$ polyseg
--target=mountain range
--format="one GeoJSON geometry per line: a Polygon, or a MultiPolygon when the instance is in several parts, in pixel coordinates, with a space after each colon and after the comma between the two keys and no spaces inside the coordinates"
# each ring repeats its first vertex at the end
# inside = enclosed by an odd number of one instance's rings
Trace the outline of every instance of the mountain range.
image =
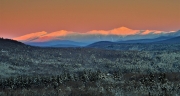
{"type": "Polygon", "coordinates": [[[87,46],[86,47],[102,49],[115,50],[124,50],[129,51],[127,50],[146,51],[176,51],[174,50],[179,51],[180,49],[180,36],[176,36],[178,37],[174,37],[166,39],[165,38],[167,37],[161,37],[153,39],[147,39],[141,40],[143,39],[137,40],[133,40],[121,42],[117,42],[103,41],[93,43],[87,46]],[[161,39],[164,38],[163,40],[161,39]],[[161,41],[158,41],[159,40],[161,41]]]}
{"type": "Polygon", "coordinates": [[[176,37],[174,36],[161,36],[156,38],[150,39],[140,39],[132,40],[118,41],[118,43],[155,43],[166,40],[176,37]]]}
{"type": "Polygon", "coordinates": [[[25,42],[25,44],[33,46],[48,47],[79,47],[89,45],[85,43],[78,42],[67,40],[50,40],[52,41],[38,42],[25,42]]]}
{"type": "Polygon", "coordinates": [[[148,30],[135,30],[124,27],[119,27],[121,28],[117,28],[110,30],[93,30],[88,32],[82,33],[69,31],[63,30],[49,33],[44,31],[40,32],[36,32],[34,33],[28,34],[14,38],[13,39],[24,43],[30,45],[34,46],[49,47],[77,47],[86,46],[93,43],[101,41],[107,41],[119,43],[148,43],[161,41],[169,39],[175,37],[180,36],[180,30],[178,31],[173,31],[165,32],[167,31],[148,30]]]}
{"type": "Polygon", "coordinates": [[[15,50],[18,48],[19,50],[23,50],[28,48],[38,48],[36,47],[30,47],[32,46],[47,47],[77,47],[92,48],[96,48],[112,50],[127,50],[150,51],[160,51],[164,50],[164,51],[180,50],[180,36],[173,36],[173,38],[171,34],[171,36],[162,36],[157,38],[151,39],[143,39],[135,40],[119,41],[115,42],[109,41],[100,41],[92,43],[88,45],[84,45],[84,43],[75,42],[66,40],[57,41],[41,42],[33,42],[26,44],[20,42],[15,40],[7,39],[0,38],[0,49],[2,49],[11,50],[11,49],[15,50]],[[31,46],[27,46],[30,45],[32,45],[31,46]],[[75,45],[76,44],[78,45],[75,45]]]}

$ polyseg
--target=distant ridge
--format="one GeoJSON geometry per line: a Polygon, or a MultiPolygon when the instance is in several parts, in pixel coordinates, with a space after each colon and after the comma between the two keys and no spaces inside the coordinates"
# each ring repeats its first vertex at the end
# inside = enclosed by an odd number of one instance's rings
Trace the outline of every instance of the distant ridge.
{"type": "Polygon", "coordinates": [[[176,36],[161,36],[156,38],[150,39],[144,39],[130,40],[122,41],[118,41],[118,43],[152,43],[161,41],[173,38],[176,36]]]}
{"type": "Polygon", "coordinates": [[[118,43],[109,41],[98,41],[100,42],[96,42],[89,45],[86,47],[101,47],[109,45],[119,44],[118,43]]]}
{"type": "Polygon", "coordinates": [[[68,40],[50,40],[52,41],[40,42],[24,42],[25,44],[33,46],[46,47],[78,47],[79,45],[79,47],[87,45],[86,43],[77,42],[68,40]]]}
{"type": "Polygon", "coordinates": [[[180,36],[172,38],[169,39],[156,42],[153,43],[172,43],[170,44],[175,43],[180,43],[180,36]]]}
{"type": "Polygon", "coordinates": [[[126,44],[134,44],[138,43],[143,44],[148,43],[146,44],[151,43],[161,43],[165,42],[163,43],[171,42],[167,40],[171,40],[172,42],[172,39],[174,43],[175,41],[178,42],[180,41],[180,40],[173,40],[178,38],[179,37],[174,38],[173,36],[160,36],[160,37],[152,39],[140,39],[134,40],[120,41],[116,42],[106,41],[101,41],[93,43],[87,46],[88,47],[101,47],[105,46],[109,45],[107,46],[113,45],[124,44],[128,43],[126,44]]]}

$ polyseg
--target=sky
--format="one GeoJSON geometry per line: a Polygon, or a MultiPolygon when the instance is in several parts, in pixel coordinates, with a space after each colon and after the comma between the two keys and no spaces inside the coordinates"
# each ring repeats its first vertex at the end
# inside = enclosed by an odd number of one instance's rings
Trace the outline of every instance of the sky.
{"type": "Polygon", "coordinates": [[[49,32],[53,32],[57,31],[64,30],[82,33],[88,32],[94,30],[112,30],[124,26],[131,29],[136,30],[151,30],[172,31],[176,31],[180,29],[180,0],[0,0],[0,37],[12,38],[36,32],[43,32],[41,31],[49,32]]]}

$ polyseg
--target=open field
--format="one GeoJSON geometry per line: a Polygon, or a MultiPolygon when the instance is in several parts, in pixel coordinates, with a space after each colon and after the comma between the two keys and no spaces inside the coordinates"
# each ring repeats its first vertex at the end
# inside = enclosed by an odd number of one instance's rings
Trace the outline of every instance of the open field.
{"type": "Polygon", "coordinates": [[[95,96],[132,96],[130,95],[139,96],[176,96],[180,95],[180,51],[176,50],[162,50],[164,51],[157,50],[151,51],[145,50],[141,51],[133,50],[128,50],[124,51],[118,50],[110,50],[91,48],[47,48],[33,47],[22,44],[18,42],[14,42],[5,40],[0,42],[0,95],[5,96],[24,96],[26,93],[26,96],[42,96],[43,93],[46,96],[82,96],[86,95],[95,96]]]}

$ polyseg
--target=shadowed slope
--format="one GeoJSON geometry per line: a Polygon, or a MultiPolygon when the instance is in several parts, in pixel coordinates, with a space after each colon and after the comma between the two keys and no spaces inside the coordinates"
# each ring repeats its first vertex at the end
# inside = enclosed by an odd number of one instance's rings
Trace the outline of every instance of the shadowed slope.
{"type": "Polygon", "coordinates": [[[180,36],[176,37],[169,39],[157,42],[158,43],[172,43],[170,44],[175,43],[180,43],[180,36]]]}
{"type": "Polygon", "coordinates": [[[0,38],[0,44],[11,44],[9,43],[14,44],[12,43],[20,45],[25,45],[23,43],[15,40],[9,39],[0,38]]]}

